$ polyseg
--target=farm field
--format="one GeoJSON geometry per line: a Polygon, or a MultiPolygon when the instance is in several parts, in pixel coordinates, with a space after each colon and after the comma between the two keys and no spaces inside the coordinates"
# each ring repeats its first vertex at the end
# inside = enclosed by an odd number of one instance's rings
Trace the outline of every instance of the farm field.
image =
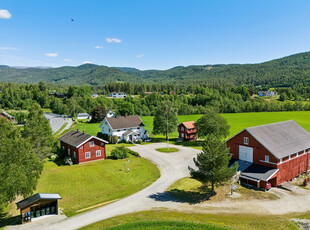
{"type": "MultiPolygon", "coordinates": [[[[137,157],[129,157],[130,162],[128,164],[128,159],[119,160],[107,159],[95,162],[69,166],[58,166],[53,162],[49,161],[45,163],[45,166],[37,187],[37,192],[46,193],[59,193],[63,199],[59,203],[60,207],[63,208],[64,212],[67,216],[72,216],[78,214],[77,211],[82,209],[117,199],[123,198],[136,192],[146,187],[154,182],[160,175],[159,171],[156,166],[146,159],[137,157]],[[126,172],[124,166],[126,163],[130,169],[129,173],[126,172]]],[[[116,146],[112,145],[107,145],[107,155],[110,155],[111,150],[116,146]]]]}
{"type": "Polygon", "coordinates": [[[219,228],[208,228],[211,229],[232,229],[236,230],[243,229],[256,230],[275,229],[273,230],[282,229],[288,229],[295,230],[299,229],[296,224],[289,220],[293,216],[280,216],[268,215],[264,216],[258,215],[234,214],[202,214],[196,213],[192,214],[172,211],[157,210],[155,211],[148,211],[133,213],[112,218],[98,222],[80,229],[83,230],[116,229],[126,229],[124,228],[116,228],[122,226],[136,226],[137,228],[128,228],[131,229],[157,229],[155,228],[138,228],[139,222],[145,222],[143,223],[154,221],[158,222],[163,221],[163,223],[170,221],[176,221],[179,223],[193,223],[191,228],[160,228],[163,229],[194,229],[195,224],[207,224],[208,227],[214,226],[219,228]]]}

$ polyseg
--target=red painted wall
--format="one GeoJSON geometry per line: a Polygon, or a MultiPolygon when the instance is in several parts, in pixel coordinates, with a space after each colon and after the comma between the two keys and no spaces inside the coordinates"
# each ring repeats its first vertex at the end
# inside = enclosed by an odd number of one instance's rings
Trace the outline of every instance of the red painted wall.
{"type": "Polygon", "coordinates": [[[179,138],[182,138],[181,135],[183,132],[183,138],[186,140],[196,140],[197,138],[197,128],[192,129],[188,129],[182,124],[181,124],[178,126],[179,138]],[[184,130],[183,131],[181,130],[182,126],[184,130]]]}
{"type": "Polygon", "coordinates": [[[82,146],[78,148],[78,149],[65,143],[61,142],[61,148],[65,147],[65,153],[68,154],[68,149],[70,149],[70,155],[74,163],[82,163],[96,160],[105,159],[106,157],[106,152],[105,143],[101,141],[94,138],[93,138],[87,142],[82,146]],[[100,157],[96,157],[96,152],[97,150],[101,150],[101,155],[100,157]],[[90,158],[86,158],[86,152],[90,152],[90,158]],[[94,146],[92,147],[90,147],[90,142],[93,141],[94,141],[94,146]],[[74,159],[74,150],[76,153],[76,159],[74,159]]]}

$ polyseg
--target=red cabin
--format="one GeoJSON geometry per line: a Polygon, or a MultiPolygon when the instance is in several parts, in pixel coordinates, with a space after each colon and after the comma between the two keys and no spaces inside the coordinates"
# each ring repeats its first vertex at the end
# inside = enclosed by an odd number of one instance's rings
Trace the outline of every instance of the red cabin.
{"type": "Polygon", "coordinates": [[[73,162],[78,164],[81,163],[104,159],[106,158],[106,151],[105,144],[109,142],[94,136],[86,134],[85,131],[81,132],[80,133],[78,128],[77,132],[76,130],[71,130],[57,139],[60,140],[61,149],[62,148],[68,156],[70,156],[73,162]]]}
{"type": "Polygon", "coordinates": [[[310,133],[304,129],[294,121],[292,120],[247,128],[232,137],[226,142],[232,157],[232,161],[238,161],[239,165],[238,171],[242,171],[239,178],[243,182],[260,188],[267,189],[271,186],[277,186],[284,182],[289,181],[303,173],[307,172],[310,168],[310,133]]]}
{"type": "Polygon", "coordinates": [[[197,140],[197,128],[195,126],[195,122],[193,121],[187,121],[189,122],[184,122],[179,125],[178,128],[179,135],[179,139],[186,140],[186,141],[197,140]]]}

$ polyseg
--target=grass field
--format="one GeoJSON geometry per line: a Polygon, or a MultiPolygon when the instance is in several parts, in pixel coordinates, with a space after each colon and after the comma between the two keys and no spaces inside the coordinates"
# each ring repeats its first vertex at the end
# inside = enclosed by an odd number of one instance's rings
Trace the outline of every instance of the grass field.
{"type": "MultiPolygon", "coordinates": [[[[264,230],[268,229],[279,230],[289,229],[294,230],[298,230],[298,225],[288,220],[294,216],[257,215],[235,214],[206,214],[192,213],[190,210],[188,213],[184,213],[172,211],[157,210],[155,211],[147,211],[129,214],[116,217],[101,221],[83,228],[81,230],[99,230],[123,225],[124,224],[134,226],[140,222],[157,221],[183,221],[195,223],[206,224],[210,224],[214,226],[236,230],[246,230],[244,229],[253,230],[264,230]]],[[[165,229],[171,229],[170,227],[165,229]]]]}
{"type": "Polygon", "coordinates": [[[167,153],[178,152],[179,150],[180,149],[170,147],[169,149],[167,148],[160,148],[156,149],[156,151],[163,152],[163,153],[167,153]]]}
{"type": "MultiPolygon", "coordinates": [[[[149,161],[143,158],[130,157],[130,163],[126,163],[130,169],[129,173],[125,172],[124,165],[129,159],[117,160],[107,159],[95,162],[77,165],[67,166],[58,166],[53,162],[46,162],[43,173],[39,181],[37,188],[37,192],[46,193],[59,193],[63,199],[59,201],[60,207],[64,209],[64,213],[69,217],[78,213],[76,211],[109,201],[125,197],[142,189],[153,183],[160,175],[159,170],[149,161]]],[[[116,146],[114,145],[107,145],[107,155],[110,155],[111,150],[116,146]]]]}
{"type": "Polygon", "coordinates": [[[82,123],[78,122],[77,124],[76,122],[76,128],[80,129],[80,131],[81,131],[85,130],[87,134],[97,136],[97,133],[100,132],[100,127],[99,129],[100,123],[82,123]]]}

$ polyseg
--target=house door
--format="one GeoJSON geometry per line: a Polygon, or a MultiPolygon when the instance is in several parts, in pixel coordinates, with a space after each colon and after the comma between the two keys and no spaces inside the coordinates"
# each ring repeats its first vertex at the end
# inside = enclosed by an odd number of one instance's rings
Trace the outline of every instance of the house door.
{"type": "Polygon", "coordinates": [[[240,145],[239,146],[239,160],[247,161],[249,162],[253,162],[253,149],[252,147],[248,147],[240,145]]]}
{"type": "Polygon", "coordinates": [[[129,140],[132,141],[132,135],[129,135],[129,140]]]}

